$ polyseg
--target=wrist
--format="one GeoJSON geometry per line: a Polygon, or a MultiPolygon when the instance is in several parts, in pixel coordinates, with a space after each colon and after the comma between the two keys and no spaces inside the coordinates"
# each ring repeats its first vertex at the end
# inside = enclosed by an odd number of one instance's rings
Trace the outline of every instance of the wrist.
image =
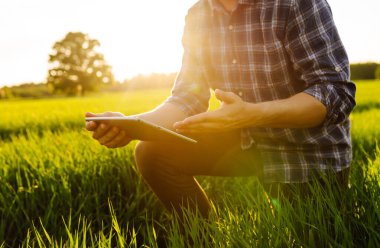
{"type": "Polygon", "coordinates": [[[262,121],[263,117],[263,109],[260,103],[255,103],[245,102],[245,107],[243,112],[245,119],[246,126],[253,127],[259,127],[262,121]]]}

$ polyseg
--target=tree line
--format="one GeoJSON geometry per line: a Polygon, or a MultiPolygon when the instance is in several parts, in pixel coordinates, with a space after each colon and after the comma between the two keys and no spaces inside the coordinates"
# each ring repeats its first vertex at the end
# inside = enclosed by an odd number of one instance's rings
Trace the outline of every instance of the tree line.
{"type": "Polygon", "coordinates": [[[90,92],[123,90],[162,87],[167,87],[171,86],[175,78],[176,73],[164,74],[138,75],[131,79],[126,80],[123,82],[116,82],[112,72],[112,68],[106,61],[103,54],[99,52],[100,43],[97,39],[92,39],[89,35],[81,32],[69,32],[62,40],[56,41],[49,56],[49,67],[45,83],[27,83],[16,86],[0,88],[0,99],[9,98],[38,98],[58,96],[82,96],[90,92]]]}
{"type": "MultiPolygon", "coordinates": [[[[140,90],[158,88],[168,88],[172,87],[176,77],[177,73],[154,73],[147,75],[138,75],[130,79],[127,79],[122,82],[117,82],[113,84],[103,84],[98,88],[97,92],[115,92],[136,90],[140,90]]],[[[46,83],[26,83],[20,85],[0,88],[0,99],[25,98],[40,98],[59,97],[63,97],[67,95],[60,93],[54,92],[50,85],[46,83]]],[[[81,92],[77,92],[76,96],[82,96],[81,92]]]]}
{"type": "MultiPolygon", "coordinates": [[[[0,88],[0,99],[9,98],[25,98],[30,97],[37,98],[57,96],[82,96],[89,92],[100,91],[107,91],[130,90],[163,87],[170,87],[174,82],[176,75],[175,73],[167,74],[138,75],[123,82],[116,82],[112,72],[112,68],[106,61],[103,54],[99,52],[100,43],[97,39],[92,39],[89,35],[81,32],[69,32],[62,40],[56,41],[49,56],[49,67],[45,83],[28,83],[17,86],[0,88]]],[[[350,65],[352,80],[380,79],[380,64],[376,63],[359,63],[350,65]]]]}
{"type": "Polygon", "coordinates": [[[352,80],[365,80],[380,79],[380,64],[372,62],[368,63],[360,63],[352,64],[350,65],[351,77],[352,80]]]}

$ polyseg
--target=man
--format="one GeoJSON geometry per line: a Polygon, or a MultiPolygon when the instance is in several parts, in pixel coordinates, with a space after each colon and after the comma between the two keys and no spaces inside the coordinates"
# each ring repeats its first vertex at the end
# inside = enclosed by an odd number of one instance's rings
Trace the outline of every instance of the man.
{"type": "MultiPolygon", "coordinates": [[[[198,144],[154,142],[141,141],[137,146],[135,153],[137,165],[144,179],[167,208],[181,213],[181,208],[185,205],[194,210],[198,208],[203,217],[208,215],[210,204],[205,193],[195,179],[195,175],[232,176],[256,175],[267,185],[276,183],[287,184],[304,183],[319,175],[332,171],[334,176],[346,176],[351,160],[350,123],[348,117],[355,104],[355,85],[349,81],[349,62],[335,26],[329,6],[325,0],[200,0],[188,12],[183,39],[184,52],[182,67],[169,98],[161,105],[150,112],[141,114],[141,118],[194,137],[198,140],[198,144]],[[210,88],[215,90],[215,95],[222,103],[219,109],[207,112],[210,88]]],[[[97,126],[95,122],[87,122],[86,127],[101,144],[111,148],[124,146],[131,141],[124,131],[104,125],[97,126]]],[[[99,115],[122,115],[117,113],[105,113],[99,115]]],[[[86,116],[96,116],[88,112],[86,116]]]]}

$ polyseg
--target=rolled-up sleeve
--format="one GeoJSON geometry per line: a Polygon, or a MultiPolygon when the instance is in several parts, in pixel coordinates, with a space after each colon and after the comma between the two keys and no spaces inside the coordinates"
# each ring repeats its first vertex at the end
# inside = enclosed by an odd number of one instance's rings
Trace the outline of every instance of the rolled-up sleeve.
{"type": "Polygon", "coordinates": [[[354,83],[350,81],[349,63],[346,52],[342,43],[335,25],[329,5],[325,0],[293,0],[290,10],[288,20],[285,38],[285,45],[297,77],[305,84],[304,92],[314,97],[326,106],[327,113],[324,125],[337,124],[342,122],[348,117],[355,105],[355,96],[356,88],[354,83]]]}
{"type": "Polygon", "coordinates": [[[210,93],[209,85],[208,85],[206,73],[206,65],[203,60],[204,55],[203,48],[203,44],[202,40],[204,40],[201,29],[196,24],[200,21],[196,21],[193,16],[189,13],[186,18],[186,22],[182,41],[184,52],[182,60],[182,66],[173,86],[171,96],[165,101],[179,106],[184,113],[190,116],[207,110],[209,105],[210,93]]]}

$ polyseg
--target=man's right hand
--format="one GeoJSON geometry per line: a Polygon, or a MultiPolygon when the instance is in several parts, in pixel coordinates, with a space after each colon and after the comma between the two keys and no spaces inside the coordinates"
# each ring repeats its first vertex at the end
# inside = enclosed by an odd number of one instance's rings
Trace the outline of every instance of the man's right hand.
{"type": "MultiPolygon", "coordinates": [[[[116,127],[112,127],[104,123],[99,123],[92,121],[86,121],[86,130],[93,132],[92,137],[97,140],[100,144],[105,146],[109,148],[116,148],[125,146],[130,143],[132,139],[127,136],[124,130],[122,130],[116,127]]],[[[101,117],[110,116],[114,117],[121,116],[125,116],[118,112],[107,112],[99,114],[96,114],[88,112],[84,115],[87,117],[101,117]]]]}

